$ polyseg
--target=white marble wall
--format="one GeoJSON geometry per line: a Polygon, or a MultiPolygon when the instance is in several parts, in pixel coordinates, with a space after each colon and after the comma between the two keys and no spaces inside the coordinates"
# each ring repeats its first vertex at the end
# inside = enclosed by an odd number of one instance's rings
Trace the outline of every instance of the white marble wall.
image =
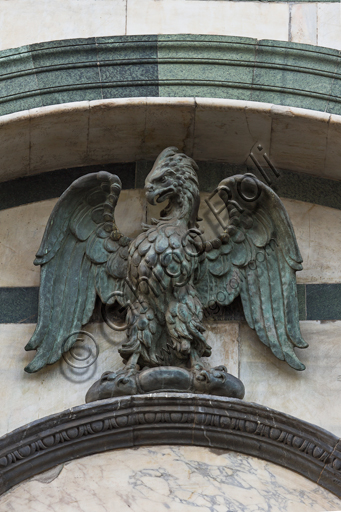
{"type": "Polygon", "coordinates": [[[33,512],[106,512],[110,511],[129,512],[158,512],[162,511],[181,512],[254,512],[258,511],[285,512],[317,512],[339,510],[341,502],[337,497],[305,478],[288,470],[261,460],[232,452],[194,447],[160,447],[121,450],[95,455],[57,467],[17,486],[2,497],[0,507],[2,512],[22,511],[33,512]]]}
{"type": "MultiPolygon", "coordinates": [[[[309,348],[297,351],[306,368],[305,372],[296,372],[285,363],[276,359],[269,349],[260,342],[254,332],[243,323],[232,322],[226,323],[206,323],[206,337],[213,350],[213,354],[209,361],[211,365],[225,364],[230,373],[241,378],[245,385],[246,391],[245,400],[258,403],[300,418],[330,431],[336,435],[341,436],[341,410],[338,406],[341,390],[341,347],[340,342],[341,322],[323,322],[308,321],[300,323],[304,339],[310,344],[309,348]]],[[[24,347],[33,333],[35,324],[0,324],[1,357],[0,362],[0,403],[1,411],[0,436],[29,422],[83,403],[87,390],[100,376],[104,371],[122,368],[121,359],[117,351],[124,339],[124,333],[111,330],[106,324],[91,324],[83,328],[93,336],[99,348],[99,355],[94,364],[85,369],[77,370],[70,366],[62,359],[57,363],[47,367],[35,374],[26,374],[23,369],[32,360],[33,352],[24,352],[24,347]]],[[[83,335],[84,342],[91,350],[94,346],[93,342],[83,335]]],[[[86,364],[94,361],[93,355],[88,357],[86,364]]],[[[71,358],[71,363],[80,364],[71,358]]]]}
{"type": "Polygon", "coordinates": [[[258,403],[300,418],[329,430],[341,437],[341,417],[339,404],[341,393],[341,321],[333,322],[306,321],[300,323],[301,331],[304,339],[309,343],[309,347],[303,350],[297,349],[296,352],[302,362],[307,366],[303,372],[297,372],[284,363],[276,359],[267,348],[257,338],[254,332],[246,324],[240,325],[239,352],[240,376],[246,388],[245,400],[258,403]]]}
{"type": "Polygon", "coordinates": [[[304,3],[213,0],[81,0],[60,0],[56,3],[52,0],[0,0],[0,50],[28,44],[61,39],[99,36],[153,34],[175,34],[180,33],[229,35],[298,42],[341,49],[341,12],[339,3],[304,3]]]}

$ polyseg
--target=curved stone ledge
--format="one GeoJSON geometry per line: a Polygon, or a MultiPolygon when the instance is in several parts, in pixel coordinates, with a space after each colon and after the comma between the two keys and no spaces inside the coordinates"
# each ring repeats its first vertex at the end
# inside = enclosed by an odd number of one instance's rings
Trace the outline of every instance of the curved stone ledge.
{"type": "MultiPolygon", "coordinates": [[[[174,145],[198,161],[224,162],[233,165],[246,165],[251,148],[260,141],[277,168],[314,175],[335,180],[341,180],[341,116],[321,112],[250,101],[208,98],[167,98],[143,97],[86,101],[43,107],[7,115],[0,116],[0,182],[60,169],[91,165],[152,160],[167,146],[174,145]]],[[[140,176],[137,187],[143,186],[144,176],[140,176]]],[[[210,175],[206,172],[206,178],[210,183],[210,175]]]]}
{"type": "Polygon", "coordinates": [[[173,444],[202,446],[235,451],[263,459],[295,471],[341,497],[341,441],[329,432],[298,419],[259,405],[231,399],[201,395],[163,393],[101,401],[77,407],[36,421],[18,429],[0,439],[0,464],[1,472],[0,489],[2,493],[26,479],[66,461],[109,450],[147,445],[173,444]]]}

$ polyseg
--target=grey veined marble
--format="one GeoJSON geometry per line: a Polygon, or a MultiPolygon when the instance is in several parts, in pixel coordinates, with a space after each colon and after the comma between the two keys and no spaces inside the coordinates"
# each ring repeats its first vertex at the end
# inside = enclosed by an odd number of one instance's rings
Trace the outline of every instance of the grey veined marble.
{"type": "Polygon", "coordinates": [[[20,485],[4,495],[0,504],[0,510],[4,511],[75,512],[160,512],[164,511],[185,512],[314,512],[341,510],[341,502],[337,497],[301,476],[279,466],[251,457],[231,452],[194,447],[160,447],[119,450],[96,455],[66,464],[60,473],[56,469],[54,481],[50,471],[20,485]]]}

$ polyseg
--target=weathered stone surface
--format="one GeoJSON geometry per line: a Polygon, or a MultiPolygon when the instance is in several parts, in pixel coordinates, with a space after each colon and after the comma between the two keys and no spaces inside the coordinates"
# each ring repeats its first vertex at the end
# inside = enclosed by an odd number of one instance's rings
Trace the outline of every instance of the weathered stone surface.
{"type": "Polygon", "coordinates": [[[164,34],[213,34],[252,37],[258,37],[275,39],[286,40],[288,35],[289,12],[288,4],[269,4],[263,5],[256,2],[247,3],[247,9],[242,2],[207,2],[197,1],[194,5],[184,0],[176,0],[172,2],[158,2],[154,0],[129,0],[128,5],[128,15],[127,34],[134,34],[146,33],[151,34],[159,33],[164,34]]]}
{"type": "Polygon", "coordinates": [[[86,147],[84,165],[142,159],[153,160],[166,141],[170,143],[169,135],[173,134],[176,143],[189,153],[193,152],[198,160],[212,160],[235,164],[242,161],[257,141],[262,140],[274,163],[282,168],[340,180],[341,155],[338,143],[341,117],[337,115],[255,101],[215,98],[200,98],[196,109],[195,101],[192,94],[186,98],[119,98],[45,107],[1,116],[0,131],[1,158],[4,164],[0,172],[0,180],[4,181],[34,173],[44,172],[48,169],[74,166],[75,159],[71,149],[74,143],[80,156],[86,147]],[[29,125],[36,118],[53,127],[39,145],[39,137],[34,138],[34,162],[30,161],[30,150],[31,139],[29,125]],[[83,129],[75,136],[74,127],[89,115],[89,134],[83,129]],[[159,113],[162,104],[168,111],[166,124],[161,122],[159,113]],[[74,124],[64,133],[62,128],[70,123],[74,124]],[[231,122],[235,133],[231,133],[227,120],[231,122]],[[145,144],[146,138],[153,139],[153,144],[145,144]],[[59,139],[54,141],[54,131],[59,139]],[[331,125],[327,131],[328,119],[331,125]],[[68,148],[67,153],[63,152],[64,147],[68,148]],[[174,116],[168,115],[172,109],[174,116]],[[44,115],[45,110],[49,112],[48,116],[44,115]]]}
{"type": "Polygon", "coordinates": [[[303,4],[301,3],[293,3],[291,6],[291,23],[289,33],[290,40],[294,42],[315,45],[317,44],[317,2],[303,4]]]}
{"type": "Polygon", "coordinates": [[[28,3],[22,0],[16,0],[15,4],[2,0],[0,4],[0,42],[1,48],[14,48],[21,45],[61,39],[111,35],[120,35],[125,33],[126,2],[122,0],[103,0],[99,2],[92,0],[85,0],[82,5],[82,9],[71,0],[63,0],[57,5],[52,2],[47,2],[43,0],[39,0],[33,4],[28,3]],[[17,17],[19,8],[21,16],[17,17]]]}
{"type": "Polygon", "coordinates": [[[317,7],[318,11],[318,45],[332,48],[341,49],[341,7],[339,2],[335,3],[318,3],[317,7]]]}
{"type": "MultiPolygon", "coordinates": [[[[238,376],[239,369],[238,365],[239,357],[239,325],[237,322],[205,321],[204,325],[206,329],[206,336],[208,343],[212,348],[212,354],[209,359],[203,358],[204,362],[213,367],[223,364],[227,369],[228,372],[235,376],[238,376]]],[[[213,316],[218,310],[215,306],[212,312],[213,316]]],[[[210,310],[206,312],[205,313],[210,314],[210,310]]]]}
{"type": "Polygon", "coordinates": [[[341,250],[341,210],[321,206],[290,199],[283,199],[283,202],[293,224],[302,256],[303,260],[303,270],[297,273],[297,283],[337,283],[341,282],[340,254],[341,250]]]}
{"type": "MultiPolygon", "coordinates": [[[[84,399],[86,392],[92,383],[108,368],[118,369],[122,366],[121,359],[117,351],[124,338],[124,333],[114,332],[104,324],[93,324],[87,325],[86,331],[93,336],[99,349],[99,354],[97,360],[90,354],[84,361],[77,361],[71,357],[67,360],[73,364],[80,365],[79,369],[72,367],[64,359],[37,374],[29,376],[21,369],[31,361],[31,355],[23,350],[23,344],[29,340],[35,329],[35,324],[0,324],[0,342],[2,349],[2,356],[0,362],[0,403],[3,414],[0,423],[0,436],[24,424],[58,411],[84,403],[84,399]],[[93,362],[89,367],[81,367],[93,362]]],[[[89,337],[84,337],[84,343],[91,349],[95,348],[89,337]]],[[[80,353],[82,357],[88,353],[80,353]]]]}
{"type": "Polygon", "coordinates": [[[88,37],[97,37],[130,34],[176,34],[180,33],[193,34],[221,34],[287,41],[314,44],[340,49],[340,15],[337,3],[327,3],[323,0],[318,3],[304,0],[302,8],[294,2],[289,16],[289,2],[280,0],[280,4],[272,2],[263,5],[255,1],[249,1],[246,5],[238,1],[221,2],[209,0],[196,1],[194,10],[185,0],[168,1],[143,0],[143,8],[138,0],[129,0],[126,5],[125,0],[84,0],[81,13],[71,0],[60,0],[57,6],[52,2],[41,0],[35,1],[33,10],[31,4],[21,0],[12,1],[0,0],[0,48],[4,49],[52,40],[88,37]],[[317,38],[313,36],[313,9],[319,8],[317,19],[318,23],[317,38]],[[17,14],[19,7],[24,16],[18,18],[17,14]],[[55,23],[51,24],[52,17],[55,23]]]}

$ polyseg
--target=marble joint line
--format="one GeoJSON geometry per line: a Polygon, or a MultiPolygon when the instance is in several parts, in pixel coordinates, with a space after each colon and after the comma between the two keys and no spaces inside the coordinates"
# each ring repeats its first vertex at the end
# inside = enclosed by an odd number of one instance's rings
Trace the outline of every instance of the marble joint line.
{"type": "Polygon", "coordinates": [[[45,106],[87,100],[136,97],[209,97],[264,102],[315,110],[335,114],[341,114],[341,66],[340,51],[311,45],[269,40],[260,40],[237,36],[171,35],[145,35],[141,36],[119,36],[64,40],[34,44],[0,52],[0,115],[45,106]]]}
{"type": "Polygon", "coordinates": [[[160,393],[100,401],[77,407],[39,420],[19,428],[0,439],[0,489],[2,493],[24,480],[64,462],[108,450],[148,445],[173,444],[202,446],[235,451],[263,459],[295,471],[341,497],[341,441],[331,433],[298,419],[256,404],[216,396],[160,393]]]}

